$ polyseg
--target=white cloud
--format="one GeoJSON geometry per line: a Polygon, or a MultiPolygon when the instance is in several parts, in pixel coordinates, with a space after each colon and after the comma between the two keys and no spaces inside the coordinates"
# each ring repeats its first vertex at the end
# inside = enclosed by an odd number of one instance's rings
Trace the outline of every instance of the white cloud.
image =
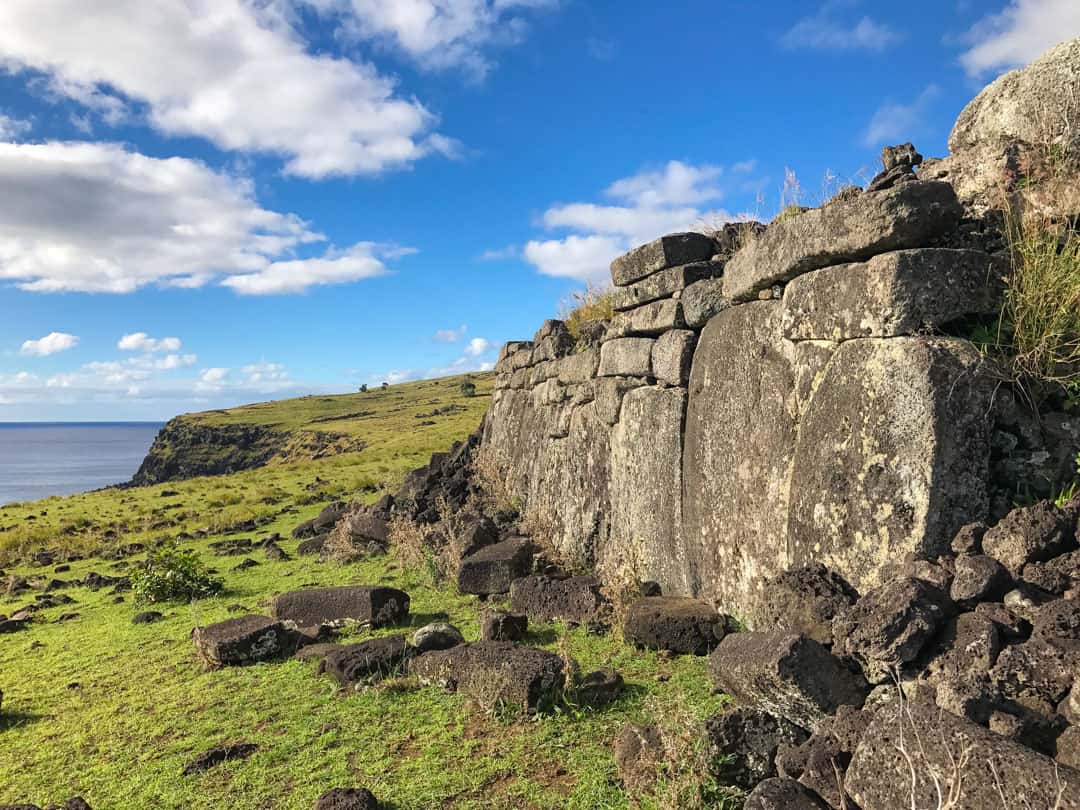
{"type": "Polygon", "coordinates": [[[657,169],[649,169],[612,183],[603,194],[617,204],[575,203],[552,206],[541,216],[541,223],[546,229],[571,231],[568,235],[558,238],[528,241],[523,250],[523,257],[545,275],[602,283],[608,281],[610,261],[631,248],[667,233],[700,229],[707,225],[716,225],[734,218],[726,210],[704,207],[723,198],[735,174],[741,184],[754,165],[749,160],[729,168],[711,165],[695,165],[672,161],[657,169]]]}
{"type": "Polygon", "coordinates": [[[0,112],[0,141],[8,141],[13,140],[23,135],[31,129],[32,125],[28,120],[15,118],[0,112]]]}
{"type": "Polygon", "coordinates": [[[182,345],[180,339],[173,337],[169,337],[158,339],[152,338],[144,332],[139,332],[125,335],[119,340],[117,346],[120,350],[152,353],[157,352],[178,352],[182,345]]]}
{"type": "Polygon", "coordinates": [[[479,357],[486,353],[491,347],[491,343],[486,339],[477,337],[470,340],[465,350],[466,355],[470,357],[479,357]]]}
{"type": "Polygon", "coordinates": [[[920,93],[918,97],[908,104],[888,102],[880,106],[875,112],[862,137],[864,145],[872,147],[888,144],[908,141],[925,131],[926,122],[934,101],[940,96],[940,87],[932,84],[920,93]]]}
{"type": "Polygon", "coordinates": [[[478,373],[490,371],[494,368],[494,362],[468,356],[464,356],[447,365],[423,369],[400,369],[392,370],[381,375],[371,375],[370,382],[377,385],[386,382],[392,385],[406,382],[444,377],[470,373],[478,373]]]}
{"type": "Polygon", "coordinates": [[[504,261],[517,258],[521,255],[521,248],[516,245],[510,245],[502,248],[486,250],[478,257],[480,261],[504,261]]]}
{"type": "Polygon", "coordinates": [[[289,382],[289,375],[284,365],[276,363],[269,363],[264,362],[241,367],[241,373],[246,376],[243,384],[250,386],[261,385],[276,385],[289,382]]]}
{"type": "Polygon", "coordinates": [[[52,142],[40,144],[0,144],[0,242],[0,280],[9,280],[26,290],[41,292],[71,291],[129,293],[151,284],[192,288],[220,282],[243,294],[298,292],[312,285],[349,282],[387,272],[380,259],[403,255],[407,251],[363,242],[345,250],[328,249],[321,257],[297,258],[297,252],[326,241],[298,216],[260,208],[249,180],[213,171],[201,162],[182,158],[158,159],[131,152],[118,145],[104,143],[52,142]]]}
{"type": "Polygon", "coordinates": [[[558,4],[558,0],[392,0],[302,0],[318,10],[336,15],[347,34],[355,38],[383,43],[405,54],[422,68],[428,70],[463,69],[475,79],[482,79],[492,67],[486,52],[489,47],[515,44],[523,38],[528,23],[521,13],[525,9],[551,8],[558,4]]]}
{"type": "Polygon", "coordinates": [[[791,49],[808,49],[838,51],[860,50],[874,52],[880,52],[903,39],[901,35],[887,26],[865,16],[851,24],[843,23],[833,17],[834,3],[826,3],[817,14],[803,18],[781,36],[780,42],[783,47],[791,49]]]}
{"type": "Polygon", "coordinates": [[[436,341],[446,343],[455,343],[461,340],[465,335],[468,329],[467,325],[463,324],[455,329],[446,329],[437,331],[434,337],[436,341]]]}
{"type": "Polygon", "coordinates": [[[53,332],[41,338],[24,341],[21,346],[21,354],[31,356],[47,356],[72,349],[80,342],[78,337],[67,333],[53,332]]]}
{"type": "Polygon", "coordinates": [[[215,367],[206,369],[200,374],[200,381],[207,384],[216,385],[224,382],[228,375],[230,370],[226,368],[215,367]]]}
{"type": "Polygon", "coordinates": [[[969,75],[978,76],[988,72],[1022,66],[1032,61],[1054,45],[1080,35],[1080,4],[1075,0],[1011,0],[1007,7],[998,14],[989,15],[974,26],[968,34],[970,47],[959,59],[969,75]]]}
{"type": "MultiPolygon", "coordinates": [[[[392,80],[369,64],[310,52],[299,28],[292,25],[289,0],[256,3],[249,0],[160,0],[132,3],[125,0],[95,0],[90,18],[84,0],[5,0],[0,5],[0,63],[10,71],[27,70],[44,77],[48,94],[75,102],[111,125],[143,116],[152,127],[168,135],[204,137],[222,149],[283,156],[287,173],[309,177],[374,173],[407,166],[429,154],[454,152],[454,142],[432,131],[436,118],[417,100],[399,95],[392,80]]],[[[418,41],[417,47],[441,50],[445,43],[418,41]]],[[[390,10],[403,3],[376,3],[390,10]]]]}

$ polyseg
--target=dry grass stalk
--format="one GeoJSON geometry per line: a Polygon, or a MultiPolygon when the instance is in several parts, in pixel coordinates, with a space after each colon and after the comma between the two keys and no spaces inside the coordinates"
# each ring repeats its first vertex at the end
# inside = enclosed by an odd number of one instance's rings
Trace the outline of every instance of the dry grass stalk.
{"type": "Polygon", "coordinates": [[[560,306],[560,319],[564,321],[574,341],[580,341],[586,325],[595,322],[610,322],[615,316],[613,290],[608,286],[599,286],[588,282],[585,290],[573,292],[568,300],[560,306]]]}

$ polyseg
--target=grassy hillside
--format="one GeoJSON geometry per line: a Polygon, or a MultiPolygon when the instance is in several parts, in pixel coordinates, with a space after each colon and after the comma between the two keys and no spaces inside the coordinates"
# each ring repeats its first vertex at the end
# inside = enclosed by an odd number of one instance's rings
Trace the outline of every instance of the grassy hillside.
{"type": "MultiPolygon", "coordinates": [[[[149,808],[309,810],[318,794],[337,786],[367,785],[391,808],[589,808],[660,807],[653,800],[628,797],[616,783],[612,741],[625,722],[698,720],[719,710],[724,699],[711,696],[704,659],[666,657],[634,650],[613,637],[555,626],[534,626],[530,643],[573,655],[585,671],[613,665],[629,684],[623,698],[604,710],[564,708],[528,723],[490,716],[458,695],[400,680],[354,693],[315,675],[315,664],[291,660],[209,672],[195,659],[191,629],[244,612],[264,612],[274,594],[306,586],[387,583],[411,593],[414,627],[445,614],[472,640],[478,638],[478,601],[432,583],[426,573],[401,568],[391,555],[345,566],[296,557],[289,530],[338,496],[373,501],[384,488],[395,488],[405,472],[476,428],[488,397],[460,398],[453,379],[405,385],[365,396],[313,398],[192,416],[214,422],[258,419],[295,428],[330,415],[354,429],[367,424],[368,447],[359,453],[147,488],[114,490],[0,509],[6,573],[40,579],[82,580],[90,571],[116,576],[138,563],[88,557],[65,571],[10,560],[34,546],[94,548],[207,529],[207,535],[185,542],[226,580],[225,594],[193,604],[165,604],[161,623],[132,625],[137,607],[128,593],[121,603],[110,592],[71,585],[59,590],[76,602],[40,611],[29,628],[0,638],[0,752],[0,804],[29,800],[44,806],[81,793],[96,810],[145,810],[149,808]],[[244,538],[280,531],[291,560],[273,562],[254,552],[256,568],[233,570],[243,557],[215,557],[209,545],[247,519],[261,524],[244,538]],[[259,744],[255,756],[193,776],[180,775],[185,763],[211,746],[242,741],[259,744]],[[417,415],[454,403],[465,408],[420,429],[417,415]],[[341,416],[364,408],[378,417],[341,416]]],[[[0,590],[0,614],[9,614],[33,601],[36,591],[10,596],[0,590]]],[[[670,797],[662,807],[682,806],[670,797]]]]}

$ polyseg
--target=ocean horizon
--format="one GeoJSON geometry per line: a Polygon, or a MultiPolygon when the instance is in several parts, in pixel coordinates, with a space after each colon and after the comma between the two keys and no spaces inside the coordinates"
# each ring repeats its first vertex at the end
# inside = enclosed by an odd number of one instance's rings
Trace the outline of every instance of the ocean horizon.
{"type": "Polygon", "coordinates": [[[16,422],[0,422],[0,505],[75,494],[125,482],[132,478],[164,422],[122,421],[20,421],[16,422]]]}

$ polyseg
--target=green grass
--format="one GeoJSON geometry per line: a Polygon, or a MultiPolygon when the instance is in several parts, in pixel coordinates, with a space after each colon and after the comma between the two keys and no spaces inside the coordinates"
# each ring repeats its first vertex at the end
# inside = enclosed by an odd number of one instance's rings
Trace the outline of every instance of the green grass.
{"type": "MultiPolygon", "coordinates": [[[[264,613],[274,594],[307,586],[386,583],[405,589],[412,597],[413,627],[445,611],[470,640],[478,637],[478,600],[432,584],[425,574],[401,569],[391,555],[345,566],[295,556],[289,530],[338,497],[371,500],[396,487],[404,474],[476,428],[490,392],[490,378],[477,378],[479,397],[460,398],[460,380],[433,381],[350,397],[312,398],[195,416],[206,420],[266,420],[296,429],[318,418],[355,411],[358,400],[380,415],[368,420],[365,452],[153,487],[102,492],[0,508],[0,553],[7,574],[81,581],[90,570],[114,576],[128,569],[95,557],[76,561],[67,574],[13,560],[36,547],[89,550],[206,528],[208,535],[184,542],[225,579],[226,592],[195,604],[165,604],[162,623],[136,626],[131,595],[117,605],[107,590],[65,589],[78,603],[41,611],[27,630],[0,637],[0,689],[4,694],[0,728],[0,803],[32,801],[42,806],[82,794],[96,810],[310,808],[319,794],[333,787],[368,786],[391,808],[653,808],[650,800],[627,797],[616,783],[611,744],[624,723],[661,720],[669,709],[702,718],[720,710],[724,700],[711,695],[704,659],[670,659],[633,649],[612,637],[557,627],[534,627],[531,644],[570,651],[585,671],[612,665],[629,684],[623,699],[602,710],[565,709],[532,721],[514,722],[490,716],[461,696],[434,687],[348,691],[315,674],[315,664],[290,660],[207,672],[195,658],[191,629],[230,617],[230,605],[264,613]],[[262,522],[247,538],[280,531],[292,560],[272,563],[253,553],[258,567],[234,573],[239,557],[214,557],[209,548],[229,526],[252,517],[262,522]],[[215,745],[241,741],[258,743],[256,755],[186,778],[180,771],[194,756],[215,745]],[[434,419],[436,425],[418,430],[416,416],[453,402],[467,409],[434,419]],[[74,612],[78,618],[58,623],[60,615],[74,612]]],[[[8,614],[33,601],[32,594],[0,599],[0,614],[8,614]]]]}

